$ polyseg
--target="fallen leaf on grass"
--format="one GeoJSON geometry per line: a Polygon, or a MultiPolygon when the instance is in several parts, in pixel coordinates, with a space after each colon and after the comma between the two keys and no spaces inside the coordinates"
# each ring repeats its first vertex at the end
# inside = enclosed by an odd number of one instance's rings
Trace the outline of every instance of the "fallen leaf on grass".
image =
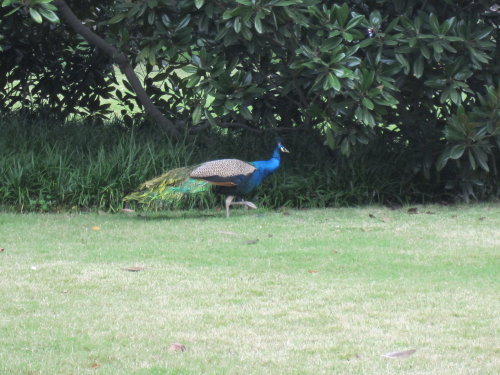
{"type": "Polygon", "coordinates": [[[253,244],[257,244],[255,243],[259,242],[259,239],[252,239],[254,240],[249,240],[244,242],[249,245],[253,244]]]}
{"type": "Polygon", "coordinates": [[[317,270],[308,270],[308,272],[312,274],[320,272],[317,270]]]}
{"type": "Polygon", "coordinates": [[[95,231],[98,231],[102,228],[99,226],[92,226],[91,229],[95,231]]]}
{"type": "Polygon", "coordinates": [[[383,357],[390,358],[404,358],[408,357],[412,355],[416,352],[416,349],[409,349],[411,350],[402,351],[390,352],[382,355],[383,357]]]}
{"type": "Polygon", "coordinates": [[[218,233],[226,235],[239,235],[235,232],[227,231],[219,231],[218,233]]]}
{"type": "Polygon", "coordinates": [[[412,207],[407,210],[408,214],[418,214],[419,212],[418,213],[418,208],[416,207],[412,207]]]}
{"type": "Polygon", "coordinates": [[[134,267],[130,267],[123,269],[130,272],[138,272],[144,270],[144,267],[140,267],[136,266],[134,267]]]}
{"type": "Polygon", "coordinates": [[[173,343],[169,346],[168,351],[173,352],[177,352],[179,351],[184,352],[186,349],[185,345],[177,343],[173,343]]]}
{"type": "Polygon", "coordinates": [[[95,362],[91,364],[91,368],[96,369],[100,367],[101,365],[98,363],[95,362]]]}

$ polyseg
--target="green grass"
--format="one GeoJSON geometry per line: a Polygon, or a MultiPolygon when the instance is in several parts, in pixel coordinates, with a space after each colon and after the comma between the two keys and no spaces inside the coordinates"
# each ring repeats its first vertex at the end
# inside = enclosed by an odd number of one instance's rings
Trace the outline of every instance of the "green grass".
{"type": "Polygon", "coordinates": [[[0,214],[0,276],[0,374],[496,374],[500,371],[499,291],[500,208],[498,204],[468,206],[419,206],[419,214],[408,215],[407,208],[393,211],[379,207],[348,209],[269,211],[234,210],[231,219],[216,211],[185,211],[143,215],[131,214],[0,214]],[[389,351],[416,349],[415,355],[402,359],[390,359],[381,356],[389,351]],[[169,352],[170,343],[184,343],[186,352],[169,352]],[[141,272],[125,271],[130,266],[145,267],[141,272]]]}

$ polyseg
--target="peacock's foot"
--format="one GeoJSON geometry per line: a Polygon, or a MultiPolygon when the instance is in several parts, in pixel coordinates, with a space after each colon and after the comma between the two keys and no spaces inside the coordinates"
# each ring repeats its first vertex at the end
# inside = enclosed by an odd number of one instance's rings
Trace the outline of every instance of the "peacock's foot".
{"type": "Polygon", "coordinates": [[[253,209],[257,209],[257,207],[254,203],[247,201],[242,201],[238,203],[241,204],[245,206],[246,208],[253,209]]]}
{"type": "Polygon", "coordinates": [[[241,205],[248,209],[257,209],[257,207],[254,203],[247,201],[242,200],[238,201],[234,201],[234,196],[228,196],[226,199],[225,203],[226,207],[226,217],[229,217],[230,213],[229,214],[229,209],[231,205],[241,205]]]}
{"type": "Polygon", "coordinates": [[[253,203],[248,201],[240,200],[238,201],[234,201],[230,204],[233,205],[241,205],[248,209],[248,208],[253,209],[257,209],[257,206],[253,203]]]}

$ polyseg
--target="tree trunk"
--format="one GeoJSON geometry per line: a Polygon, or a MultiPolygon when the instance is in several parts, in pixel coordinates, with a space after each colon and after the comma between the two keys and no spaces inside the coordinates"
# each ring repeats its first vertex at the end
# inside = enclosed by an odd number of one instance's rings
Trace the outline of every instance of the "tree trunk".
{"type": "Polygon", "coordinates": [[[125,54],[96,34],[89,28],[82,23],[73,12],[64,0],[54,0],[53,4],[57,7],[62,20],[64,20],[76,33],[80,35],[90,44],[98,48],[112,59],[112,61],[118,65],[121,71],[127,78],[131,86],[135,92],[138,100],[144,107],[147,113],[164,129],[171,135],[175,136],[179,135],[178,131],[173,123],[164,116],[154,104],[143,87],[133,68],[129,62],[125,54]]]}

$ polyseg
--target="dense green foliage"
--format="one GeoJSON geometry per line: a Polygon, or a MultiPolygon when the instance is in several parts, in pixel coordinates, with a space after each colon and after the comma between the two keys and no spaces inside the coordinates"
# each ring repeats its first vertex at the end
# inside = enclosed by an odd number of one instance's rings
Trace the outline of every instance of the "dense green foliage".
{"type": "MultiPolygon", "coordinates": [[[[82,116],[103,116],[111,114],[108,104],[100,103],[101,99],[107,98],[112,89],[111,85],[116,82],[109,59],[90,46],[82,42],[81,38],[66,28],[46,21],[39,25],[30,18],[33,13],[24,8],[9,16],[5,16],[11,8],[0,8],[0,111],[5,112],[13,110],[37,111],[65,118],[75,115],[82,116]]],[[[99,23],[105,16],[95,7],[98,3],[94,1],[94,7],[90,7],[85,3],[75,2],[74,6],[80,17],[92,19],[99,23]]],[[[43,6],[50,7],[46,2],[41,2],[43,6]]],[[[42,23],[42,18],[34,17],[42,23]]]]}
{"type": "MultiPolygon", "coordinates": [[[[145,88],[154,101],[175,124],[192,134],[224,129],[235,136],[291,131],[304,135],[296,148],[305,150],[318,145],[310,139],[318,139],[335,152],[323,151],[329,163],[340,163],[339,153],[352,160],[342,162],[356,164],[360,154],[374,153],[383,164],[375,167],[375,171],[387,169],[387,161],[399,158],[405,162],[399,171],[399,180],[416,182],[442,194],[448,189],[466,199],[499,195],[500,101],[498,28],[500,12],[487,0],[427,2],[412,0],[335,1],[305,0],[246,0],[213,2],[200,0],[149,0],[141,2],[117,1],[112,2],[94,1],[84,9],[79,2],[67,1],[79,17],[127,55],[136,67],[143,67],[145,88]]],[[[74,35],[63,23],[49,23],[53,15],[47,13],[50,1],[31,0],[24,3],[31,5],[3,18],[0,33],[0,89],[4,111],[19,107],[41,109],[65,118],[74,114],[107,117],[110,107],[100,99],[113,99],[122,104],[121,115],[128,124],[143,115],[135,111],[137,104],[127,82],[117,86],[116,71],[109,66],[109,61],[74,35]]],[[[2,13],[10,12],[17,1],[7,1],[2,13]]],[[[252,146],[252,159],[260,151],[252,146]]],[[[335,191],[335,185],[330,185],[325,191],[335,191]]]]}

